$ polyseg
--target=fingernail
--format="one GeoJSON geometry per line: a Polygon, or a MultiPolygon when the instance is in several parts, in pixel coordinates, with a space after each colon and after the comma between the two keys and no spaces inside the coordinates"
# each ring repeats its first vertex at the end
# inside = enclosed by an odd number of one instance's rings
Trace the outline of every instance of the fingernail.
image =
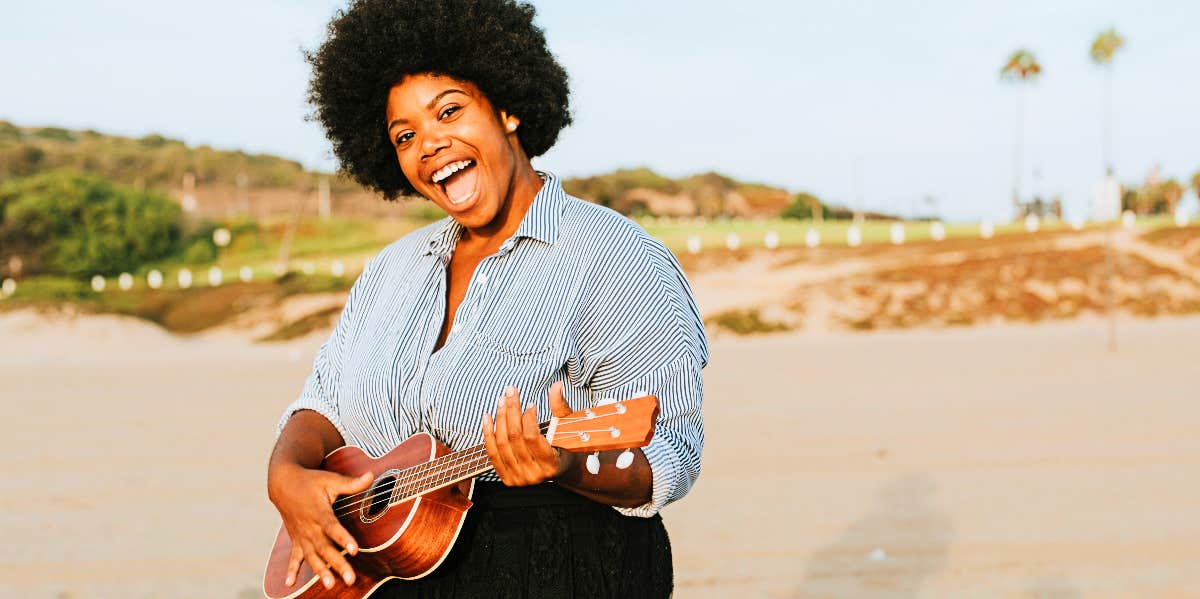
{"type": "Polygon", "coordinates": [[[285,582],[285,586],[291,586],[294,584],[295,580],[294,576],[290,575],[286,577],[285,582]]]}
{"type": "Polygon", "coordinates": [[[350,573],[345,573],[343,577],[344,580],[347,585],[352,585],[353,583],[353,575],[350,573]]]}
{"type": "Polygon", "coordinates": [[[347,551],[352,555],[356,554],[358,550],[358,548],[356,544],[352,543],[347,546],[347,551]]]}
{"type": "Polygon", "coordinates": [[[330,575],[326,575],[323,579],[324,586],[328,589],[332,588],[334,584],[334,578],[330,575]]]}
{"type": "Polygon", "coordinates": [[[510,385],[506,388],[505,392],[505,396],[507,397],[511,397],[515,395],[516,390],[514,386],[510,385]]]}
{"type": "Polygon", "coordinates": [[[504,396],[501,396],[497,401],[497,408],[498,410],[503,408],[505,400],[504,396]]]}

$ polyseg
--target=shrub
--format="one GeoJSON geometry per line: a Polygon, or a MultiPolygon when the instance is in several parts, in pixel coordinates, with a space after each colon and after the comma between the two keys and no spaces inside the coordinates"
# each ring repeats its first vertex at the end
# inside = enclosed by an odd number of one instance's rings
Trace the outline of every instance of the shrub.
{"type": "Polygon", "coordinates": [[[816,206],[821,212],[821,216],[824,217],[830,216],[828,210],[820,200],[811,194],[802,192],[796,195],[791,202],[780,215],[784,218],[801,220],[814,218],[814,211],[813,207],[816,206]]]}
{"type": "Polygon", "coordinates": [[[109,275],[134,270],[142,263],[161,258],[177,251],[180,238],[181,209],[165,196],[119,187],[97,177],[59,172],[52,172],[7,182],[0,187],[0,264],[13,254],[21,256],[28,274],[47,273],[80,277],[95,274],[109,275]]]}
{"type": "Polygon", "coordinates": [[[188,245],[180,257],[180,261],[189,264],[207,264],[215,261],[217,256],[217,250],[210,238],[201,237],[196,238],[188,245]]]}
{"type": "Polygon", "coordinates": [[[787,324],[764,320],[758,309],[739,310],[735,309],[719,313],[706,320],[706,324],[724,329],[739,335],[748,335],[792,330],[787,324]]]}

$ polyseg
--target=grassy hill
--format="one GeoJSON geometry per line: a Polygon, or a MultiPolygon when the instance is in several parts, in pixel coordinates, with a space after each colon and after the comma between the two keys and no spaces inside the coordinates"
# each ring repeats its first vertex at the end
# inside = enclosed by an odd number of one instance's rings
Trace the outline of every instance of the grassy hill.
{"type": "MultiPolygon", "coordinates": [[[[292,201],[284,195],[300,190],[309,193],[316,188],[316,178],[327,174],[306,170],[299,162],[268,154],[251,154],[238,150],[221,150],[206,146],[190,146],[180,140],[153,134],[135,138],[87,130],[26,126],[0,121],[0,180],[27,176],[53,170],[65,170],[97,176],[118,184],[168,193],[178,198],[185,174],[192,173],[201,210],[225,215],[240,187],[252,194],[251,203],[272,206],[271,214],[290,208],[292,201]]],[[[679,215],[700,216],[778,216],[793,198],[786,189],[744,182],[711,171],[675,180],[642,167],[563,181],[567,192],[629,214],[658,214],[654,208],[668,205],[679,215]],[[643,192],[641,196],[631,199],[631,192],[643,192]]],[[[383,203],[345,177],[330,177],[334,204],[354,204],[353,214],[362,214],[366,207],[378,208],[383,203]]]]}
{"type": "Polygon", "coordinates": [[[564,187],[567,192],[612,208],[626,214],[720,217],[778,216],[790,202],[791,194],[787,190],[760,184],[741,182],[715,172],[703,173],[679,179],[672,179],[661,175],[648,168],[642,167],[631,169],[620,169],[611,173],[564,180],[564,187]]]}
{"type": "Polygon", "coordinates": [[[197,185],[237,185],[239,176],[245,175],[247,185],[253,187],[287,187],[299,185],[315,174],[305,170],[300,163],[268,154],[250,154],[240,151],[217,150],[208,146],[189,146],[182,141],[153,134],[138,138],[105,134],[91,130],[72,130],[55,127],[22,127],[0,120],[0,178],[27,176],[50,170],[64,169],[99,176],[113,182],[130,186],[163,189],[178,184],[189,171],[195,175],[197,185]]]}

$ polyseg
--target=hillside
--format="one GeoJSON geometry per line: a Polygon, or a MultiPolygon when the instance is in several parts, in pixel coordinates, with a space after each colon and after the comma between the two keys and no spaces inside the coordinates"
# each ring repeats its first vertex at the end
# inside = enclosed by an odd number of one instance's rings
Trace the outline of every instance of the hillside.
{"type": "MultiPolygon", "coordinates": [[[[0,180],[60,169],[95,175],[125,186],[161,191],[182,202],[185,195],[195,198],[195,211],[202,215],[221,218],[241,213],[256,218],[297,213],[315,215],[319,210],[317,197],[321,178],[328,180],[331,211],[344,216],[385,216],[398,215],[441,216],[438,210],[425,202],[386,203],[344,177],[306,170],[299,162],[268,154],[251,154],[238,150],[221,150],[206,146],[191,146],[180,140],[153,134],[136,138],[85,130],[23,126],[0,120],[0,180]]],[[[712,171],[674,180],[642,167],[563,181],[568,193],[613,208],[625,214],[682,217],[720,217],[775,218],[795,199],[788,190],[761,184],[743,182],[712,171]]]]}
{"type": "Polygon", "coordinates": [[[564,180],[564,187],[568,193],[605,205],[625,214],[682,217],[700,216],[705,217],[777,217],[791,201],[791,194],[786,190],[758,184],[744,183],[714,172],[700,174],[676,180],[665,177],[647,168],[643,168],[621,169],[611,173],[582,178],[575,178],[564,180]]]}
{"type": "Polygon", "coordinates": [[[240,151],[217,150],[207,146],[190,147],[182,141],[153,134],[138,138],[106,134],[91,130],[71,130],[55,127],[22,127],[0,120],[0,178],[31,175],[48,170],[65,169],[96,175],[124,185],[163,189],[181,184],[185,173],[194,173],[196,185],[238,185],[240,176],[244,176],[244,184],[251,188],[296,186],[314,175],[297,162],[267,154],[250,154],[240,151]]]}
{"type": "Polygon", "coordinates": [[[219,150],[205,145],[191,146],[182,141],[155,134],[135,138],[86,130],[73,130],[56,127],[27,127],[0,120],[0,181],[55,170],[64,170],[94,175],[125,186],[162,192],[181,202],[186,194],[194,198],[194,210],[198,215],[219,218],[243,214],[257,219],[296,213],[314,215],[318,212],[317,194],[321,178],[328,180],[332,212],[345,216],[355,216],[404,214],[428,208],[414,203],[385,203],[344,177],[306,170],[299,162],[269,154],[252,154],[237,150],[219,150]]]}

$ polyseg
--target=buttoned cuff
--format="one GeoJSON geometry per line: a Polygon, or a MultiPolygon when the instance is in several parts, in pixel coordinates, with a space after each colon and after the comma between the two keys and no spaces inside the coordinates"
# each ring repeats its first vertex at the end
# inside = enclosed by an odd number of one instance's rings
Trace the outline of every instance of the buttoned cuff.
{"type": "Polygon", "coordinates": [[[654,516],[666,505],[674,499],[679,485],[678,480],[682,474],[676,450],[672,448],[666,434],[661,434],[654,437],[649,445],[643,448],[643,452],[649,463],[652,474],[652,494],[649,502],[640,506],[631,508],[613,507],[620,513],[627,516],[646,518],[654,516]]]}

